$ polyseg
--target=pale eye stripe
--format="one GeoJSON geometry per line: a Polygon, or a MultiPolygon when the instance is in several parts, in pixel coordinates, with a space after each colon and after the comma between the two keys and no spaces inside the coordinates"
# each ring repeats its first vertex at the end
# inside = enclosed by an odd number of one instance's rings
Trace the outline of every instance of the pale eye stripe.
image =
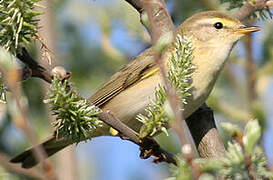
{"type": "Polygon", "coordinates": [[[212,26],[210,25],[212,25],[218,22],[224,23],[223,24],[223,26],[226,27],[231,27],[235,25],[236,23],[237,25],[237,23],[228,19],[214,18],[213,18],[207,17],[209,18],[204,18],[196,21],[197,26],[209,24],[208,25],[212,26]]]}
{"type": "MultiPolygon", "coordinates": [[[[205,23],[200,24],[202,23],[198,24],[197,26],[202,27],[214,27],[214,24],[209,23],[211,24],[205,23]]],[[[220,29],[230,29],[230,27],[228,27],[223,24],[223,28],[220,29]]]]}

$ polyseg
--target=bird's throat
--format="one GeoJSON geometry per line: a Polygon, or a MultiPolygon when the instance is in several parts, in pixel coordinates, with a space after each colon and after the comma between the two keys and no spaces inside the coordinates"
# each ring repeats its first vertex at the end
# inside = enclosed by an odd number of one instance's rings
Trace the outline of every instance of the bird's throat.
{"type": "Polygon", "coordinates": [[[192,95],[188,101],[187,110],[187,114],[190,114],[196,110],[199,106],[203,104],[209,95],[212,90],[217,79],[220,73],[223,68],[227,58],[229,55],[233,45],[231,44],[226,44],[218,47],[208,46],[201,46],[195,47],[194,54],[194,58],[192,62],[196,68],[192,77],[191,92],[192,95]]]}

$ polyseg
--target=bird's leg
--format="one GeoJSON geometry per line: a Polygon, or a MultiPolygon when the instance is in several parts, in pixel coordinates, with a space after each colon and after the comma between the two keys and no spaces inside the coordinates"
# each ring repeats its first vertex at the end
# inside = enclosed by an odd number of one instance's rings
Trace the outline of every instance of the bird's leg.
{"type": "Polygon", "coordinates": [[[142,159],[146,159],[152,156],[156,158],[152,161],[156,163],[162,162],[173,163],[171,164],[177,165],[176,160],[175,161],[174,155],[166,151],[159,147],[161,146],[152,138],[150,137],[146,137],[140,140],[140,142],[139,147],[140,145],[140,152],[141,150],[140,156],[142,159]]]}

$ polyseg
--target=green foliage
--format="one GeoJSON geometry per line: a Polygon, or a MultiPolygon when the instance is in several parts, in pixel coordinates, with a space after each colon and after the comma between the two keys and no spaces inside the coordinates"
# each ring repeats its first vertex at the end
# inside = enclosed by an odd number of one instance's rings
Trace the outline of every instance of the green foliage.
{"type": "MultiPolygon", "coordinates": [[[[211,179],[216,179],[220,177],[224,177],[224,179],[251,179],[250,176],[255,179],[273,179],[273,173],[267,169],[267,161],[265,156],[261,148],[257,144],[261,136],[261,128],[257,120],[252,120],[248,122],[245,128],[244,133],[236,126],[229,123],[224,124],[225,129],[235,138],[233,142],[228,142],[228,145],[225,157],[217,158],[205,159],[195,159],[192,165],[199,166],[199,170],[200,178],[204,174],[209,174],[211,179]],[[240,138],[239,134],[244,135],[240,138]],[[236,130],[236,134],[234,133],[236,130]]],[[[173,172],[174,179],[190,179],[190,175],[192,175],[192,173],[189,169],[188,165],[184,159],[178,161],[180,166],[174,167],[175,169],[173,172]],[[181,167],[180,162],[185,162],[181,167]]]]}
{"type": "MultiPolygon", "coordinates": [[[[192,56],[193,51],[193,47],[191,41],[191,37],[186,36],[182,33],[177,35],[176,40],[173,44],[173,48],[174,48],[173,52],[170,57],[168,65],[168,78],[171,84],[174,86],[178,93],[181,101],[184,104],[186,104],[186,98],[190,95],[189,91],[191,78],[193,71],[194,67],[192,63],[193,55],[192,56]]],[[[166,126],[171,118],[169,114],[170,113],[166,113],[167,101],[165,89],[160,86],[155,90],[155,102],[151,102],[145,110],[146,111],[146,115],[141,114],[137,116],[137,119],[144,124],[140,131],[140,137],[151,136],[158,132],[163,132],[167,134],[166,126]]]]}
{"type": "Polygon", "coordinates": [[[186,104],[186,98],[191,95],[189,91],[190,87],[191,79],[193,73],[194,67],[192,63],[193,55],[193,45],[191,41],[191,37],[186,36],[182,34],[178,34],[176,40],[174,44],[174,51],[171,56],[170,61],[168,65],[168,76],[169,80],[174,87],[178,91],[180,99],[183,104],[186,104]]]}
{"type": "Polygon", "coordinates": [[[252,149],[252,153],[250,158],[250,162],[247,162],[247,154],[244,152],[242,147],[237,143],[233,143],[229,142],[228,145],[226,156],[225,158],[216,159],[212,160],[207,160],[211,163],[207,163],[205,159],[203,166],[207,169],[211,168],[210,169],[211,172],[214,172],[214,174],[218,174],[218,176],[224,176],[225,178],[238,179],[249,179],[250,173],[254,173],[255,175],[255,179],[263,179],[267,178],[272,179],[273,177],[273,173],[269,171],[266,167],[267,163],[266,158],[260,147],[256,147],[252,149]],[[253,166],[253,169],[247,169],[251,167],[249,166],[253,166]],[[254,172],[249,172],[252,171],[254,172]]]}
{"type": "Polygon", "coordinates": [[[35,6],[36,7],[42,7],[37,4],[40,0],[0,0],[0,46],[1,46],[8,50],[13,54],[20,52],[22,44],[27,43],[33,40],[37,32],[37,28],[38,22],[37,16],[41,14],[40,12],[33,10],[35,6]]]}
{"type": "Polygon", "coordinates": [[[226,157],[221,159],[221,165],[222,169],[220,169],[220,172],[222,175],[223,173],[226,178],[241,179],[249,179],[247,170],[246,172],[246,167],[244,161],[245,161],[244,156],[242,149],[242,147],[237,143],[233,143],[229,142],[226,154],[226,157]]]}
{"type": "Polygon", "coordinates": [[[171,172],[173,176],[173,177],[166,179],[167,180],[191,180],[192,178],[191,170],[188,163],[183,159],[178,157],[177,158],[177,166],[172,165],[171,168],[171,172]]]}
{"type": "Polygon", "coordinates": [[[228,10],[235,9],[233,8],[238,8],[242,6],[243,6],[244,3],[248,1],[246,0],[220,0],[221,3],[229,3],[228,10]]]}
{"type": "Polygon", "coordinates": [[[101,112],[101,110],[94,106],[90,106],[87,101],[82,99],[71,90],[67,88],[68,86],[68,81],[66,80],[63,82],[54,77],[51,85],[50,92],[50,97],[46,100],[44,100],[45,103],[49,103],[51,105],[50,109],[51,109],[54,115],[56,115],[56,121],[53,122],[53,125],[56,129],[57,135],[60,134],[63,136],[69,137],[71,136],[73,140],[79,142],[80,140],[88,138],[88,132],[93,130],[102,125],[102,121],[101,121],[95,116],[101,112]]]}
{"type": "Polygon", "coordinates": [[[162,131],[166,133],[167,135],[167,131],[165,127],[170,119],[168,117],[164,110],[164,103],[166,100],[166,93],[164,88],[159,85],[155,93],[155,101],[149,104],[149,106],[145,109],[146,113],[146,115],[139,114],[137,117],[137,121],[138,120],[144,124],[141,129],[140,132],[140,137],[142,138],[149,135],[152,136],[157,132],[162,131]]]}
{"type": "MultiPolygon", "coordinates": [[[[249,179],[250,174],[254,175],[256,179],[262,179],[266,178],[273,179],[273,173],[269,171],[266,167],[267,163],[266,158],[261,148],[257,144],[261,136],[261,128],[257,120],[250,120],[247,124],[243,133],[239,129],[235,128],[238,132],[235,134],[241,134],[244,136],[242,137],[231,134],[235,138],[235,142],[228,142],[227,152],[226,153],[226,157],[221,158],[212,160],[207,160],[211,163],[204,163],[204,167],[208,168],[207,165],[212,165],[211,169],[214,173],[226,177],[224,178],[239,179],[249,179]],[[215,165],[217,167],[215,170],[215,165]]],[[[225,127],[229,126],[230,127],[236,127],[229,123],[225,123],[225,127]]],[[[228,130],[229,133],[232,132],[228,130]]]]}
{"type": "Polygon", "coordinates": [[[267,169],[267,160],[265,155],[261,147],[256,147],[254,151],[254,155],[252,156],[251,160],[255,166],[255,169],[257,173],[258,177],[257,179],[265,179],[265,177],[269,179],[273,179],[273,173],[267,169]]]}
{"type": "MultiPolygon", "coordinates": [[[[254,4],[255,4],[255,0],[220,0],[221,3],[227,3],[229,4],[228,9],[229,10],[236,8],[240,8],[241,7],[247,2],[254,4]]],[[[261,18],[263,20],[267,19],[268,17],[272,18],[273,14],[271,13],[270,9],[263,9],[265,10],[261,10],[255,11],[253,15],[252,16],[256,18],[261,18]]]]}
{"type": "Polygon", "coordinates": [[[261,136],[261,128],[257,120],[251,120],[246,126],[244,131],[244,135],[243,139],[244,149],[247,154],[251,154],[253,150],[261,136]]]}

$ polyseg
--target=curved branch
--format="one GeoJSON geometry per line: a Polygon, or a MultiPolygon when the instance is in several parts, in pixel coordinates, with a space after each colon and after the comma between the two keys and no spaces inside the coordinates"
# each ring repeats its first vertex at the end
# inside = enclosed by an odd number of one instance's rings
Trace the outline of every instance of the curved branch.
{"type": "MultiPolygon", "coordinates": [[[[37,77],[42,79],[49,83],[51,83],[52,77],[51,73],[43,67],[38,64],[38,62],[33,59],[25,48],[23,48],[21,54],[17,54],[17,58],[26,65],[29,70],[31,70],[31,77],[37,77]]],[[[25,80],[25,77],[30,77],[27,75],[28,76],[24,75],[30,72],[25,69],[23,72],[22,77],[23,75],[22,80],[25,80]]]]}
{"type": "Polygon", "coordinates": [[[198,150],[201,157],[221,157],[225,156],[225,148],[220,136],[217,130],[215,123],[213,112],[206,104],[203,104],[199,109],[188,118],[186,120],[188,126],[191,132],[196,146],[198,150]]]}
{"type": "MultiPolygon", "coordinates": [[[[140,157],[144,159],[148,158],[152,156],[155,157],[154,162],[156,163],[160,162],[164,162],[176,164],[176,161],[173,155],[162,149],[160,147],[157,143],[157,142],[150,138],[146,138],[140,139],[138,133],[137,133],[109,112],[106,112],[102,111],[102,113],[98,114],[97,117],[102,121],[111,127],[112,127],[118,131],[120,136],[125,139],[129,140],[138,145],[139,145],[141,152],[140,157]]],[[[50,72],[45,68],[41,66],[28,54],[27,50],[24,49],[24,55],[20,56],[20,60],[29,68],[35,71],[42,73],[40,77],[40,78],[49,83],[51,83],[51,75],[52,73],[50,72]],[[38,70],[42,68],[42,71],[38,70]]],[[[71,74],[70,73],[66,73],[66,75],[63,79],[67,79],[69,78],[71,74]]],[[[69,89],[72,87],[66,87],[69,89]]],[[[83,99],[85,98],[81,97],[79,98],[83,99]]],[[[77,92],[72,92],[75,93],[77,92]]]]}
{"type": "Polygon", "coordinates": [[[239,10],[232,15],[241,21],[245,20],[245,19],[251,15],[256,11],[266,9],[268,8],[266,4],[269,0],[256,0],[255,3],[251,3],[250,1],[247,1],[242,7],[238,9],[239,10]]]}

